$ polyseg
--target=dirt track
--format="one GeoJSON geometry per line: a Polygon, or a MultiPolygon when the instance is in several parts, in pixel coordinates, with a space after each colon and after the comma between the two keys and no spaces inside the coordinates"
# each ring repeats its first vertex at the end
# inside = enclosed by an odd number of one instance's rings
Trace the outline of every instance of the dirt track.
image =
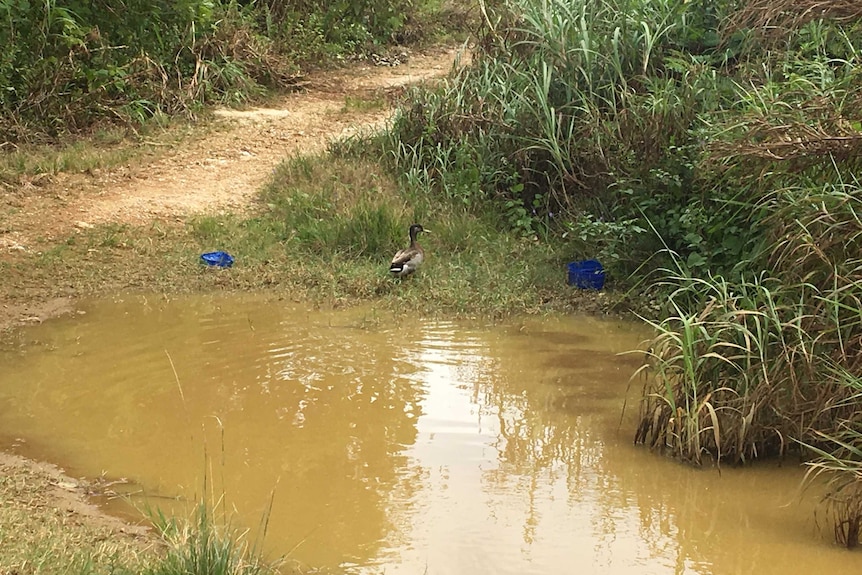
{"type": "Polygon", "coordinates": [[[75,231],[103,223],[140,225],[156,219],[181,219],[193,214],[243,211],[250,205],[257,192],[275,166],[286,157],[323,150],[329,141],[357,130],[379,126],[389,117],[391,96],[406,86],[440,78],[450,71],[459,54],[458,50],[451,49],[411,55],[407,62],[396,66],[355,65],[341,70],[316,74],[309,77],[303,90],[279,98],[269,107],[244,110],[216,110],[214,121],[204,135],[184,141],[181,145],[158,154],[154,159],[87,174],[60,174],[43,179],[33,178],[0,198],[0,207],[13,215],[4,219],[0,235],[0,252],[31,250],[37,238],[50,241],[66,237],[75,231]],[[382,104],[374,107],[350,104],[371,100],[382,104]]]}

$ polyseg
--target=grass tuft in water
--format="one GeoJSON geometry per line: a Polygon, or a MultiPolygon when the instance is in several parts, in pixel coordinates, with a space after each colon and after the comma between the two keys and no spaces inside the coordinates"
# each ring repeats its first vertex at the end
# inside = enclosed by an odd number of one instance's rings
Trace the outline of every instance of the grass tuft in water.
{"type": "Polygon", "coordinates": [[[700,464],[704,455],[736,462],[750,461],[761,455],[784,451],[783,435],[790,430],[775,413],[776,408],[783,408],[783,394],[778,392],[785,382],[782,375],[785,365],[782,344],[791,345],[794,334],[785,328],[780,309],[773,298],[774,282],[758,277],[744,284],[730,284],[721,278],[702,280],[675,277],[671,281],[688,284],[674,292],[670,299],[671,313],[661,322],[650,322],[657,334],[649,346],[648,356],[651,369],[645,373],[646,380],[639,424],[634,441],[667,450],[684,460],[700,464]],[[692,306],[691,298],[701,298],[702,306],[692,306]]]}
{"type": "Polygon", "coordinates": [[[858,247],[862,234],[862,186],[856,182],[800,185],[781,189],[762,198],[761,207],[769,206],[770,217],[763,222],[772,240],[757,261],[766,270],[752,279],[731,281],[718,277],[696,279],[680,270],[666,280],[674,286],[666,319],[652,323],[658,334],[649,351],[653,370],[644,372],[646,382],[636,442],[667,450],[685,460],[699,464],[704,456],[721,461],[743,462],[804,447],[812,477],[823,475],[829,478],[829,491],[824,502],[832,515],[837,541],[849,547],[858,545],[862,516],[862,383],[862,274],[858,247]]]}
{"type": "Polygon", "coordinates": [[[218,519],[218,505],[211,508],[201,502],[194,510],[190,518],[185,521],[156,512],[151,517],[154,527],[166,544],[166,550],[162,558],[146,571],[147,575],[262,575],[278,573],[277,565],[265,562],[255,542],[248,541],[248,531],[240,531],[232,527],[228,519],[218,519]]]}

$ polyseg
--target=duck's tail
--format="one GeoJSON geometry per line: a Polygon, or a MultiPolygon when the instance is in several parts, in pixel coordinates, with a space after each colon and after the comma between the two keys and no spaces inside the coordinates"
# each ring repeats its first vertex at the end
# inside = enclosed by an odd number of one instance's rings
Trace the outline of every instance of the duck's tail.
{"type": "Polygon", "coordinates": [[[408,266],[403,263],[394,263],[390,265],[389,272],[396,276],[401,277],[408,275],[414,271],[411,267],[408,266]]]}

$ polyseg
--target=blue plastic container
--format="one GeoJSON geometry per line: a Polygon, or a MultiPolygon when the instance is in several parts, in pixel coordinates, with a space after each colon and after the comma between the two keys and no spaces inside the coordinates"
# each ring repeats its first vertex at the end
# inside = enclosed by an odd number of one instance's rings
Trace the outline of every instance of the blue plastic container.
{"type": "Polygon", "coordinates": [[[221,267],[231,267],[234,261],[234,258],[226,252],[222,251],[203,253],[200,257],[203,262],[210,266],[221,267]]]}
{"type": "Polygon", "coordinates": [[[601,264],[596,260],[592,259],[573,262],[568,264],[568,284],[584,289],[602,290],[605,279],[605,272],[601,264]]]}

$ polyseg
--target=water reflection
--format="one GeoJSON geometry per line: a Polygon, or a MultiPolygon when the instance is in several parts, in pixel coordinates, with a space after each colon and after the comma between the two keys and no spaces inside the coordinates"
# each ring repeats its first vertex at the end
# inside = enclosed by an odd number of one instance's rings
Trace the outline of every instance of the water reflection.
{"type": "Polygon", "coordinates": [[[132,499],[169,506],[198,500],[206,480],[208,498],[220,497],[252,529],[269,509],[268,548],[311,566],[360,573],[506,574],[587,573],[788,573],[851,569],[853,556],[833,548],[813,527],[810,505],[799,505],[793,496],[801,473],[791,466],[717,472],[691,470],[631,446],[632,412],[621,422],[621,406],[639,358],[617,354],[635,347],[644,335],[628,324],[580,318],[533,319],[492,326],[461,322],[405,321],[376,310],[323,311],[256,298],[216,297],[169,300],[133,298],[90,305],[85,316],[52,322],[27,332],[34,344],[3,353],[0,371],[0,437],[24,439],[15,449],[65,465],[74,474],[128,478],[143,494],[132,499]]]}

